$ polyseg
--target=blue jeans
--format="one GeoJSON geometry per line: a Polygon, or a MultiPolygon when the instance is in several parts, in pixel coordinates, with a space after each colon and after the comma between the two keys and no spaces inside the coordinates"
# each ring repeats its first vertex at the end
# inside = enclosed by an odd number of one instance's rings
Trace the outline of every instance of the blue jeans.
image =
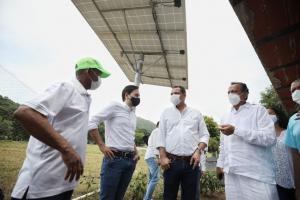
{"type": "Polygon", "coordinates": [[[184,200],[196,200],[197,187],[199,186],[199,177],[200,175],[199,166],[195,167],[195,169],[193,169],[189,162],[184,160],[173,160],[170,165],[170,168],[164,171],[164,200],[176,200],[179,187],[180,184],[181,186],[181,199],[184,200]]]}
{"type": "Polygon", "coordinates": [[[147,189],[146,193],[144,197],[144,200],[151,200],[152,198],[153,193],[155,189],[155,187],[159,180],[159,167],[157,162],[155,158],[153,157],[146,159],[146,162],[148,166],[149,172],[149,178],[148,182],[147,189]]]}
{"type": "Polygon", "coordinates": [[[128,186],[131,180],[133,173],[135,169],[136,163],[133,159],[130,159],[118,157],[111,159],[105,156],[103,159],[100,176],[100,200],[122,200],[124,196],[128,186]]]}

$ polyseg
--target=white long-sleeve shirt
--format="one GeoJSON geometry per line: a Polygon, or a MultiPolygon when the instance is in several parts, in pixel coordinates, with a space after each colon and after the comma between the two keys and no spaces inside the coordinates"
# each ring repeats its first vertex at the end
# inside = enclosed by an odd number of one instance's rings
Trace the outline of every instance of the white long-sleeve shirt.
{"type": "Polygon", "coordinates": [[[230,124],[234,126],[235,130],[233,134],[229,136],[227,136],[221,133],[220,144],[220,152],[217,164],[217,166],[223,168],[226,173],[232,173],[252,178],[270,184],[275,184],[274,163],[271,150],[276,141],[276,136],[274,133],[274,124],[264,107],[257,105],[253,105],[246,103],[236,110],[233,107],[230,112],[221,119],[221,124],[230,124]]]}
{"type": "Polygon", "coordinates": [[[145,160],[152,157],[157,157],[155,156],[160,154],[159,153],[157,149],[156,150],[156,145],[157,141],[159,138],[158,139],[159,129],[157,128],[153,130],[149,137],[148,141],[148,145],[145,155],[145,160]]]}
{"type": "Polygon", "coordinates": [[[187,106],[181,113],[174,105],[164,110],[162,114],[160,119],[159,132],[159,138],[157,143],[157,147],[165,147],[167,152],[175,155],[182,156],[188,156],[192,155],[198,146],[202,142],[208,145],[209,137],[209,133],[203,118],[202,114],[198,111],[187,106]]]}
{"type": "Polygon", "coordinates": [[[130,108],[129,106],[124,103],[113,102],[107,106],[94,116],[90,119],[88,127],[89,131],[98,128],[98,126],[101,122],[105,122],[105,142],[106,146],[114,148],[123,151],[134,151],[134,147],[135,143],[134,140],[135,138],[136,120],[135,110],[130,108]]]}

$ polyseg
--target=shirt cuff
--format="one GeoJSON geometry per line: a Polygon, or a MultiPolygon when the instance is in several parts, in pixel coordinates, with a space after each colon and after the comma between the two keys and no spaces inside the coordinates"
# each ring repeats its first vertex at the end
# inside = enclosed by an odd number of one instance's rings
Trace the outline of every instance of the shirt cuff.
{"type": "Polygon", "coordinates": [[[54,114],[47,109],[47,108],[40,104],[35,104],[28,102],[24,103],[23,105],[27,106],[36,111],[47,117],[50,115],[54,116],[52,115],[54,114]]]}
{"type": "MultiPolygon", "coordinates": [[[[207,146],[208,146],[209,138],[201,138],[198,144],[199,145],[201,143],[205,143],[206,145],[207,146]]],[[[198,146],[197,145],[197,147],[198,147],[198,146]]]]}
{"type": "Polygon", "coordinates": [[[246,132],[245,131],[238,128],[235,128],[234,133],[233,134],[241,137],[245,136],[246,132]]]}
{"type": "Polygon", "coordinates": [[[93,123],[90,123],[88,126],[88,131],[96,129],[98,129],[98,125],[93,123]]]}
{"type": "Polygon", "coordinates": [[[224,166],[223,161],[219,161],[218,159],[216,166],[216,167],[223,168],[224,168],[224,166]]]}
{"type": "Polygon", "coordinates": [[[164,147],[166,146],[164,142],[160,141],[158,141],[155,148],[158,149],[160,147],[166,148],[164,147]]]}

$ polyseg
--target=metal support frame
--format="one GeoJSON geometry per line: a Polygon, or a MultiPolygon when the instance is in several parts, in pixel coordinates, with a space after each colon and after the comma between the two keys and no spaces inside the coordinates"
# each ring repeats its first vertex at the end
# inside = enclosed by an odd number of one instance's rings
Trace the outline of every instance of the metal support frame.
{"type": "MultiPolygon", "coordinates": [[[[124,50],[124,49],[119,40],[116,34],[113,30],[111,26],[109,24],[107,20],[103,14],[97,3],[96,4],[95,0],[92,0],[93,3],[98,11],[98,12],[104,21],[109,30],[113,35],[114,38],[121,49],[123,52],[124,50]]],[[[126,57],[128,62],[129,62],[130,65],[133,69],[134,71],[133,64],[130,60],[127,54],[125,54],[126,57]]]]}
{"type": "Polygon", "coordinates": [[[152,8],[152,13],[153,19],[155,23],[157,33],[160,43],[161,49],[163,53],[163,55],[165,62],[166,68],[168,75],[168,77],[170,81],[170,85],[171,87],[173,86],[172,82],[172,78],[171,78],[169,66],[168,61],[166,55],[166,53],[162,38],[158,22],[157,15],[155,8],[155,2],[151,1],[152,5],[151,4],[152,8]]]}
{"type": "Polygon", "coordinates": [[[139,54],[138,57],[137,61],[136,62],[135,80],[135,85],[138,86],[140,85],[141,81],[142,69],[144,60],[144,56],[143,54],[139,54]]]}

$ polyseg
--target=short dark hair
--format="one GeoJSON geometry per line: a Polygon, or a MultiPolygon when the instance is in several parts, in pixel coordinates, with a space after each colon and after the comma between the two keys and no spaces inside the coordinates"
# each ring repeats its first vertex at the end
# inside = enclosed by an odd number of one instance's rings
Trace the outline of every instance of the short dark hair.
{"type": "Polygon", "coordinates": [[[235,85],[236,84],[240,86],[241,90],[241,92],[249,93],[249,90],[246,84],[241,82],[231,82],[231,85],[235,85]]]}
{"type": "Polygon", "coordinates": [[[127,94],[131,94],[134,90],[139,89],[139,87],[134,85],[127,85],[122,91],[122,100],[125,101],[125,95],[127,94]]]}
{"type": "Polygon", "coordinates": [[[186,94],[186,91],[184,87],[182,86],[174,86],[171,88],[175,89],[173,88],[180,88],[181,93],[186,94]]]}
{"type": "Polygon", "coordinates": [[[270,106],[272,107],[267,107],[267,109],[269,109],[273,110],[276,115],[278,119],[276,123],[280,126],[278,127],[284,128],[282,129],[286,129],[288,124],[289,119],[285,112],[283,111],[282,111],[277,108],[270,106]]]}

